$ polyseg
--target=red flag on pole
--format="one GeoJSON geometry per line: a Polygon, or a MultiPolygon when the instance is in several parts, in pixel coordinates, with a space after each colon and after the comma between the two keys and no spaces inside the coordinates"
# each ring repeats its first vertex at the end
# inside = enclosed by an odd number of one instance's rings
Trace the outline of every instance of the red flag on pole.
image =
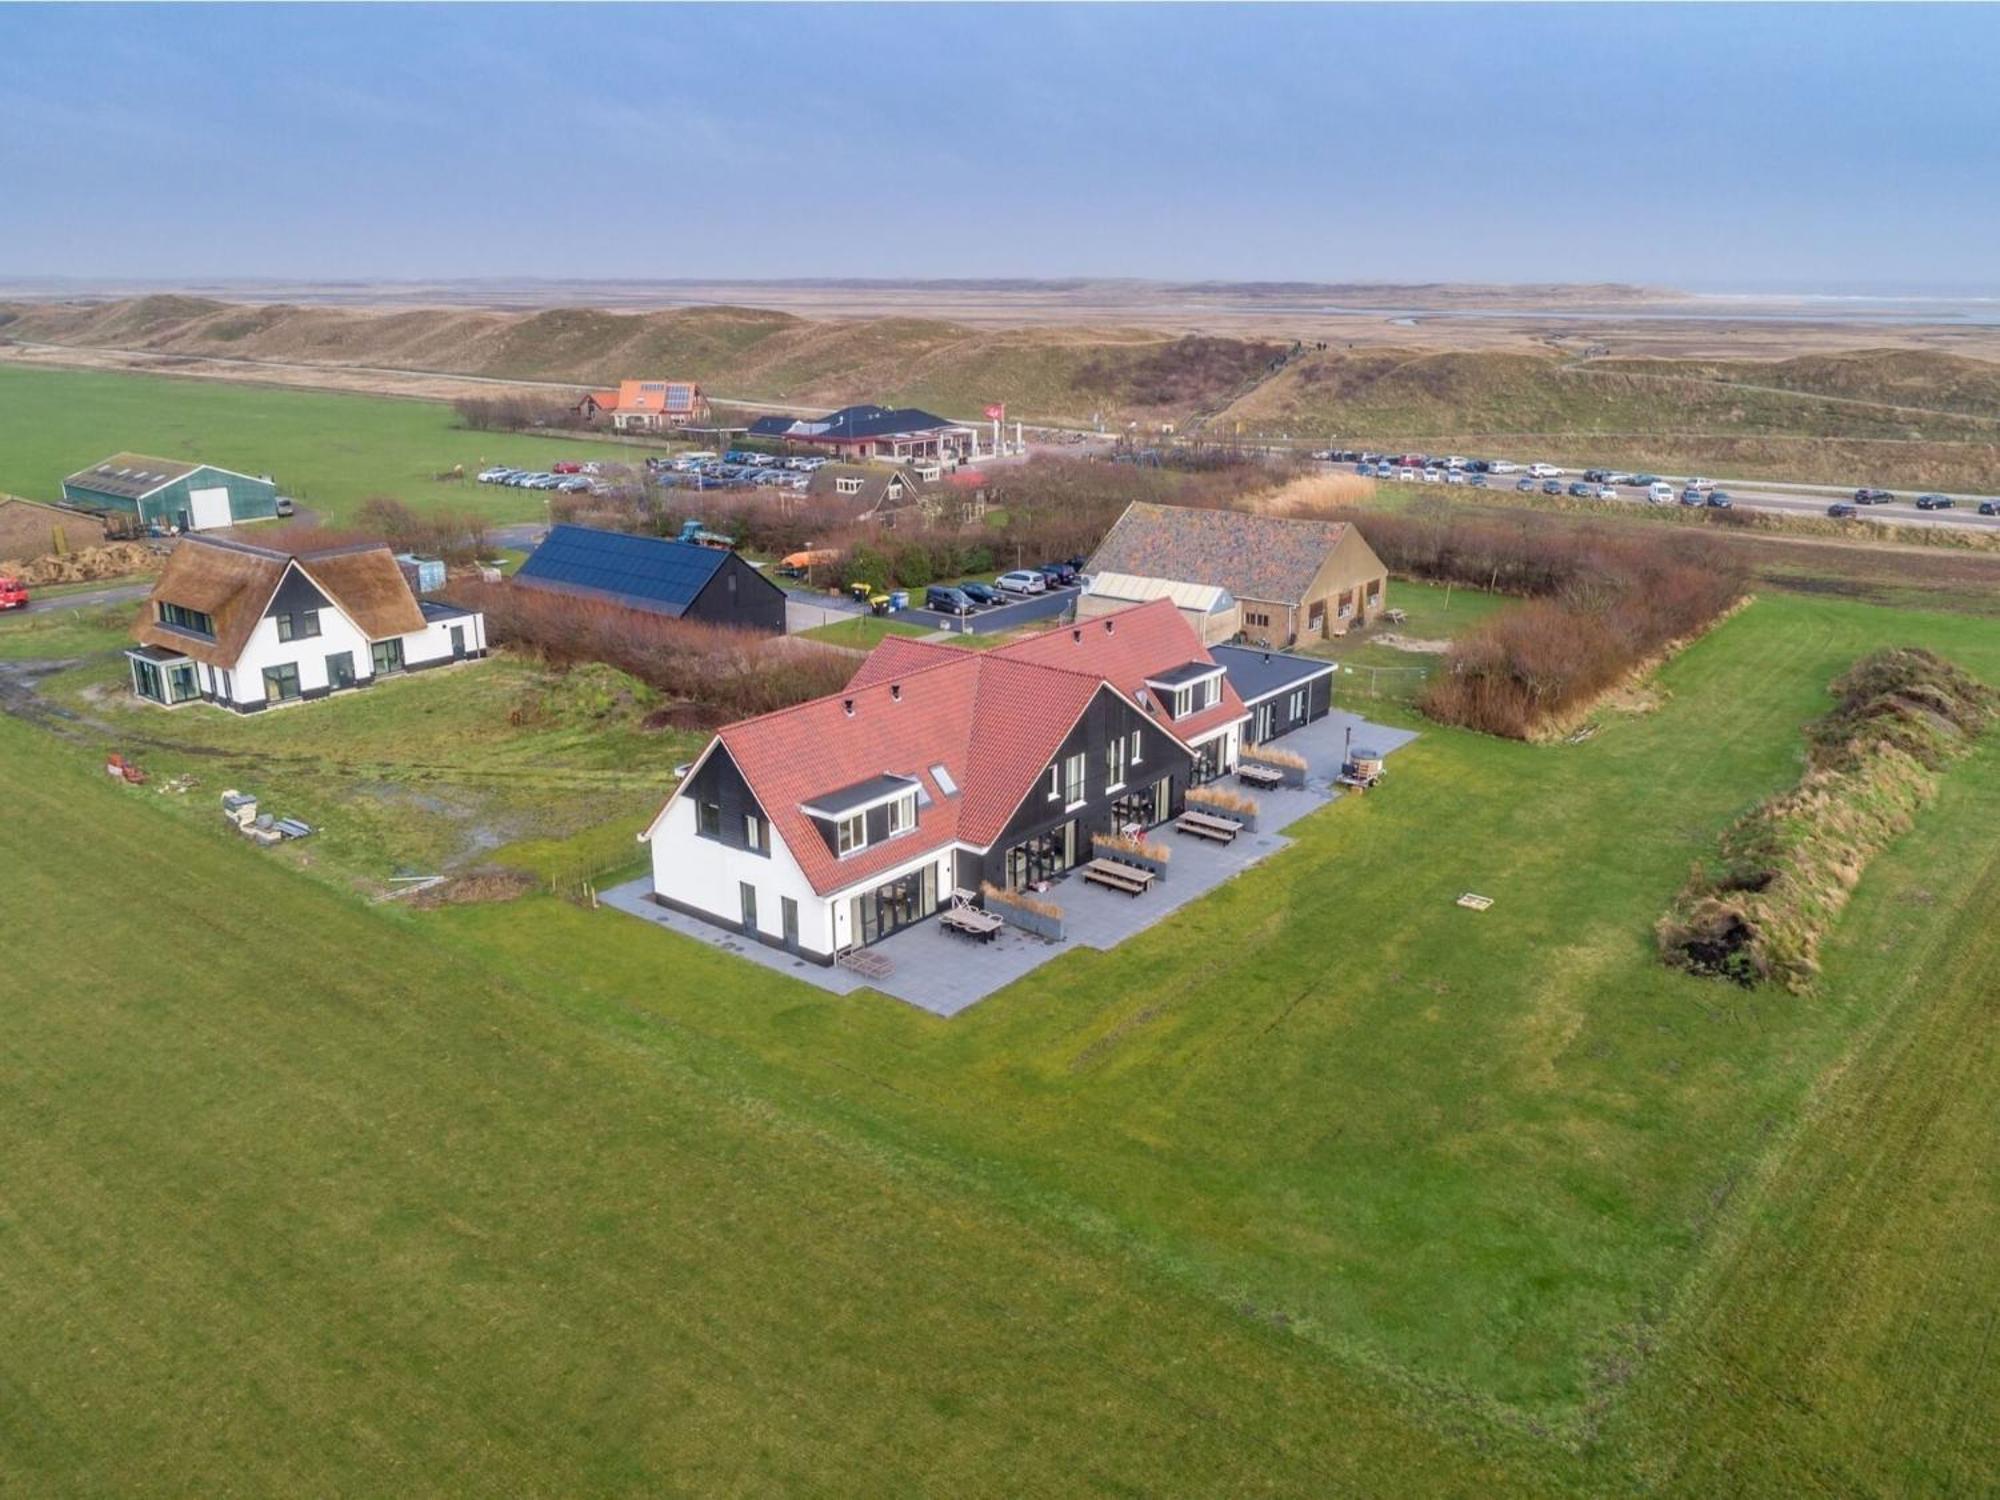
{"type": "Polygon", "coordinates": [[[987,419],[996,421],[1004,419],[1005,413],[1004,402],[986,405],[984,414],[987,419]]]}

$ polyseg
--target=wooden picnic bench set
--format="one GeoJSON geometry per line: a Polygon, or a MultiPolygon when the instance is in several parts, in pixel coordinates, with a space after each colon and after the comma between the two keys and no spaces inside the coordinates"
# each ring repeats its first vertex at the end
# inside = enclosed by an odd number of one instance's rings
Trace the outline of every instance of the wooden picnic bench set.
{"type": "Polygon", "coordinates": [[[1177,832],[1225,845],[1231,843],[1241,831],[1241,825],[1227,818],[1190,810],[1183,813],[1176,821],[1175,828],[1177,832]]]}
{"type": "Polygon", "coordinates": [[[1095,858],[1082,867],[1084,881],[1135,896],[1143,894],[1158,877],[1154,871],[1113,859],[1095,858]]]}
{"type": "Polygon", "coordinates": [[[1264,790],[1272,790],[1285,784],[1285,774],[1277,768],[1243,761],[1238,766],[1235,774],[1239,782],[1264,790]]]}

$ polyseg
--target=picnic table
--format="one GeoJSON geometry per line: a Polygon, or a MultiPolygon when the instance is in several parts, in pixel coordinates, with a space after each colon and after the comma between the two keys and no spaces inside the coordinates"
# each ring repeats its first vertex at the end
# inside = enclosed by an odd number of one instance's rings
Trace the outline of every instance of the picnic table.
{"type": "Polygon", "coordinates": [[[1144,893],[1157,877],[1152,871],[1111,859],[1096,858],[1083,867],[1084,880],[1135,896],[1144,893]]]}
{"type": "Polygon", "coordinates": [[[1196,811],[1183,812],[1175,825],[1176,831],[1224,844],[1231,843],[1241,830],[1241,825],[1231,820],[1196,811]]]}
{"type": "Polygon", "coordinates": [[[1283,785],[1285,778],[1283,772],[1274,767],[1242,761],[1237,767],[1236,776],[1240,782],[1267,790],[1283,785]]]}
{"type": "Polygon", "coordinates": [[[940,925],[946,929],[982,942],[991,942],[1005,926],[1003,919],[996,914],[970,906],[953,906],[940,914],[940,925]]]}

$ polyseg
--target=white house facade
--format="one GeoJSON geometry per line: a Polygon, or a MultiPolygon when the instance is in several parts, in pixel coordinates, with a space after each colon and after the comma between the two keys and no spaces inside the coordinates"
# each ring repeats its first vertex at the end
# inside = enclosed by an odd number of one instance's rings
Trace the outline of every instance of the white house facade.
{"type": "Polygon", "coordinates": [[[386,546],[352,546],[294,553],[195,536],[178,545],[146,605],[127,653],[135,695],[165,707],[204,701],[245,713],[368,686],[387,676],[483,657],[488,647],[481,613],[417,598],[386,546]]]}

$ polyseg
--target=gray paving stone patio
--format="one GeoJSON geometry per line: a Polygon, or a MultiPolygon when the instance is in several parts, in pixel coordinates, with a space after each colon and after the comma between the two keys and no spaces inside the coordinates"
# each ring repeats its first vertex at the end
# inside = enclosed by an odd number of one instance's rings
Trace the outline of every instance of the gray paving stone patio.
{"type": "Polygon", "coordinates": [[[884,940],[870,949],[894,965],[887,977],[872,981],[847,969],[811,963],[652,903],[649,876],[602,893],[599,900],[618,910],[840,995],[870,988],[943,1017],[950,1017],[1075,947],[1108,949],[1151,927],[1292,842],[1283,831],[1340,795],[1334,784],[1350,727],[1354,743],[1389,755],[1417,737],[1335,709],[1327,718],[1285,737],[1279,744],[1306,757],[1309,767],[1306,787],[1257,793],[1260,829],[1223,847],[1163,830],[1159,835],[1175,850],[1169,875],[1137,898],[1092,885],[1073,875],[1058,884],[1050,897],[1064,908],[1066,936],[1062,942],[1043,941],[1009,926],[991,943],[977,944],[926,921],[884,940]]]}

